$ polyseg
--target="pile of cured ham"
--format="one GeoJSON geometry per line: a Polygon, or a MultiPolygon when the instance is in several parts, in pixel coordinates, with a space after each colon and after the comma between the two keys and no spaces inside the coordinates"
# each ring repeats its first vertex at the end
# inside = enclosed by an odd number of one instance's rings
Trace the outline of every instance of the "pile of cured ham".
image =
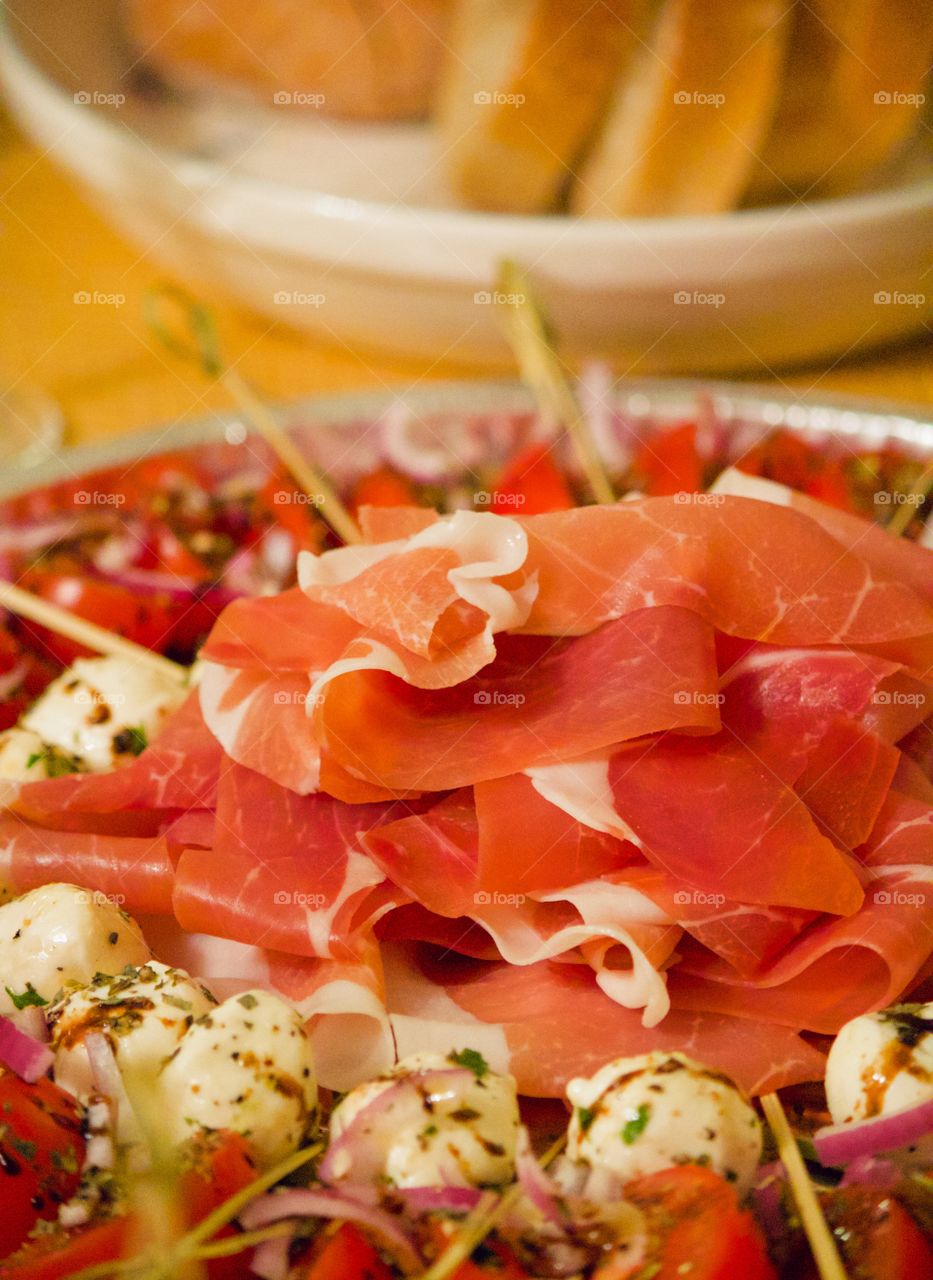
{"type": "Polygon", "coordinates": [[[108,894],[142,918],[158,954],[221,987],[265,984],[292,999],[312,1022],[321,1082],[343,1089],[414,1049],[471,1045],[531,1095],[550,1096],[613,1056],[674,1048],[727,1072],[753,1093],[823,1076],[820,1036],[922,984],[933,952],[933,790],[929,777],[929,719],[933,705],[933,552],[788,491],[786,505],[721,492],[650,498],[527,517],[403,508],[364,509],[362,544],[300,557],[298,588],[228,605],[202,650],[199,681],[158,739],[122,770],[20,784],[0,821],[0,877],[18,891],[62,879],[108,894]]]}

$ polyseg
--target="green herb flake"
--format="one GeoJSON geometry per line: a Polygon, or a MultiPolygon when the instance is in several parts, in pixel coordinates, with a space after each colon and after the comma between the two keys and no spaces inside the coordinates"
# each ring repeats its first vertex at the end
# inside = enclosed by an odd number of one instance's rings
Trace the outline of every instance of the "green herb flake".
{"type": "Polygon", "coordinates": [[[24,1160],[30,1163],[34,1162],[36,1158],[38,1149],[35,1142],[11,1136],[9,1140],[12,1147],[24,1160]]]}
{"type": "Polygon", "coordinates": [[[467,1048],[459,1052],[449,1054],[448,1060],[457,1065],[471,1071],[477,1079],[481,1079],[488,1073],[490,1069],[482,1054],[473,1049],[467,1048]]]}
{"type": "Polygon", "coordinates": [[[621,1132],[622,1141],[627,1145],[632,1145],[644,1131],[650,1119],[651,1109],[648,1104],[641,1104],[632,1118],[628,1120],[621,1132]]]}
{"type": "Polygon", "coordinates": [[[192,1002],[171,994],[163,993],[162,998],[164,1002],[185,1012],[190,1012],[192,1009],[192,1002]]]}
{"type": "Polygon", "coordinates": [[[247,1010],[251,1010],[256,1007],[258,1002],[256,997],[248,992],[238,998],[238,1002],[247,1010]]]}
{"type": "Polygon", "coordinates": [[[45,1007],[49,1002],[40,995],[34,988],[31,983],[27,982],[25,991],[19,994],[14,993],[9,987],[5,987],[6,992],[16,1009],[21,1010],[31,1006],[38,1007],[45,1007]]]}
{"type": "Polygon", "coordinates": [[[577,1120],[580,1130],[584,1133],[588,1131],[596,1117],[596,1109],[580,1106],[575,1109],[577,1120]]]}
{"type": "Polygon", "coordinates": [[[148,739],[144,725],[126,728],[114,736],[113,745],[118,754],[128,753],[138,757],[148,746],[148,739]]]}

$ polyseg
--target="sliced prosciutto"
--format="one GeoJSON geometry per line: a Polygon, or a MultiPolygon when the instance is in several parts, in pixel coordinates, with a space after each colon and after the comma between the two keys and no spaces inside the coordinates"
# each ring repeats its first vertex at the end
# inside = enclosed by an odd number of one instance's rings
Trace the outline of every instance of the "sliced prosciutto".
{"type": "Polygon", "coordinates": [[[357,951],[357,936],[380,912],[405,899],[391,892],[383,902],[374,894],[385,878],[378,866],[357,847],[357,835],[392,814],[388,806],[347,806],[324,795],[300,796],[241,766],[232,765],[222,774],[214,844],[211,849],[187,848],[179,859],[173,906],[179,923],[194,932],[210,933],[299,956],[350,957],[357,951]]]}
{"type": "Polygon", "coordinates": [[[533,1096],[560,1097],[569,1077],[590,1074],[612,1057],[637,1055],[655,1049],[681,1051],[725,1072],[752,1094],[822,1077],[824,1057],[792,1031],[782,1026],[721,1015],[672,1011],[659,1026],[646,1029],[636,1013],[622,1009],[601,991],[588,968],[544,962],[524,968],[497,963],[484,963],[429,948],[393,949],[385,956],[388,1002],[399,1055],[407,1054],[417,1047],[475,1047],[495,1069],[512,1071],[522,1092],[533,1096]]]}
{"type": "Polygon", "coordinates": [[[132,809],[165,810],[212,806],[214,802],[223,753],[217,740],[206,726],[196,693],[192,693],[166,723],[158,738],[130,764],[112,772],[65,776],[24,784],[15,803],[19,812],[38,821],[56,825],[67,814],[109,814],[132,809]]]}
{"type": "Polygon", "coordinates": [[[906,583],[933,604],[933,573],[929,551],[918,543],[893,535],[874,522],[820,501],[813,497],[766,478],[749,475],[736,468],[727,468],[716,478],[711,492],[749,498],[799,511],[821,527],[840,544],[886,576],[906,583]]]}
{"type": "Polygon", "coordinates": [[[860,852],[866,893],[860,910],[849,918],[817,922],[769,968],[751,981],[744,981],[726,965],[704,953],[693,953],[670,978],[673,998],[678,1007],[725,1012],[833,1034],[854,1015],[895,1002],[922,970],[933,952],[933,804],[893,789],[887,798],[870,840],[860,852]]]}
{"type": "Polygon", "coordinates": [[[797,511],[739,497],[701,494],[686,502],[678,495],[534,516],[522,521],[529,540],[527,571],[538,573],[539,591],[524,629],[543,634],[582,634],[605,621],[645,607],[669,604],[695,609],[721,632],[784,645],[845,645],[868,649],[900,645],[905,659],[920,665],[933,654],[933,607],[910,586],[877,570],[841,545],[812,520],[797,511]]]}
{"type": "Polygon", "coordinates": [[[743,744],[724,734],[707,741],[669,736],[654,742],[621,747],[609,762],[609,779],[617,812],[634,833],[646,858],[661,870],[698,890],[742,901],[849,915],[858,910],[864,893],[852,861],[820,832],[801,799],[743,744]]]}
{"type": "Polygon", "coordinates": [[[356,671],[334,677],[325,687],[322,705],[313,710],[324,750],[357,777],[398,790],[442,790],[501,776],[535,764],[578,754],[604,745],[666,729],[707,732],[719,727],[712,633],[696,614],[681,608],[644,609],[586,636],[565,640],[536,637],[500,637],[497,658],[475,676],[446,691],[420,690],[382,672],[356,671]]]}
{"type": "Polygon", "coordinates": [[[63,832],[36,826],[10,814],[1,814],[0,819],[0,881],[19,894],[47,883],[68,882],[104,895],[130,912],[161,914],[172,911],[172,887],[174,871],[166,840],[162,838],[121,836],[84,832],[63,832]]]}

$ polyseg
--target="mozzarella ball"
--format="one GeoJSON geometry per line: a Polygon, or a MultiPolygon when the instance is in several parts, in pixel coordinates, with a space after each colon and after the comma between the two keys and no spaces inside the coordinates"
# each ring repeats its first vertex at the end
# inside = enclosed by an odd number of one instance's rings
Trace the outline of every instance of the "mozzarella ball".
{"type": "Polygon", "coordinates": [[[840,1124],[898,1111],[933,1099],[933,1005],[928,1004],[897,1006],[850,1020],[838,1033],[828,1056],[825,1082],[828,1104],[834,1123],[840,1124]]]}
{"type": "Polygon", "coordinates": [[[134,919],[102,895],[68,884],[49,884],[0,905],[0,1013],[7,1014],[15,1007],[6,987],[19,997],[31,987],[44,1001],[51,1001],[66,984],[87,984],[98,972],[117,972],[125,966],[143,964],[149,959],[150,951],[134,919]]]}
{"type": "Polygon", "coordinates": [[[258,1165],[268,1168],[299,1148],[316,1121],[317,1089],[311,1045],[298,1012],[276,996],[259,989],[229,998],[192,1024],[173,1056],[163,1067],[158,1087],[169,1137],[180,1144],[198,1127],[233,1130],[248,1138],[258,1165]]]}
{"type": "MultiPolygon", "coordinates": [[[[520,1120],[514,1078],[490,1072],[484,1064],[481,1072],[467,1071],[447,1084],[439,1082],[412,1102],[412,1094],[399,1095],[397,1117],[388,1109],[369,1130],[368,1140],[381,1142],[382,1176],[399,1188],[464,1183],[471,1185],[498,1184],[513,1180],[515,1168],[515,1151],[520,1120]]],[[[424,1051],[401,1060],[393,1070],[378,1079],[361,1084],[349,1092],[334,1109],[330,1124],[331,1142],[335,1142],[374,1100],[393,1089],[400,1080],[419,1072],[455,1071],[460,1066],[456,1058],[424,1051]]]]}
{"type": "Polygon", "coordinates": [[[615,1059],[590,1077],[571,1080],[566,1091],[574,1110],[568,1129],[567,1152],[571,1158],[617,1175],[624,1181],[685,1163],[706,1165],[735,1185],[740,1195],[746,1194],[753,1184],[762,1149],[762,1128],[756,1113],[734,1083],[725,1076],[678,1053],[653,1052],[639,1057],[615,1059]]]}
{"type": "Polygon", "coordinates": [[[0,780],[9,782],[42,780],[48,777],[81,771],[80,762],[44,742],[35,732],[17,725],[0,733],[0,780]]]}
{"type": "Polygon", "coordinates": [[[34,732],[43,741],[74,757],[89,771],[105,771],[130,760],[157,736],[169,714],[183,702],[187,689],[183,681],[147,665],[117,655],[79,659],[52,683],[21,719],[21,726],[34,732]]]}
{"type": "Polygon", "coordinates": [[[138,967],[130,966],[110,977],[100,972],[89,985],[70,990],[48,1011],[51,1030],[50,1046],[55,1053],[54,1075],[57,1084],[82,1099],[93,1093],[94,1085],[85,1043],[88,1032],[103,1032],[113,1049],[115,1060],[132,1094],[134,1090],[144,1096],[151,1089],[165,1060],[172,1055],[191,1023],[216,1005],[209,993],[183,971],[153,961],[138,967]]]}

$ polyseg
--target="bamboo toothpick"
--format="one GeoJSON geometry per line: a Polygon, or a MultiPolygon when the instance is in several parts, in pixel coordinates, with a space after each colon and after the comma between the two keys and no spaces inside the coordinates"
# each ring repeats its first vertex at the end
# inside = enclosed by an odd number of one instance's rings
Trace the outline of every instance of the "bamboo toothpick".
{"type": "Polygon", "coordinates": [[[144,297],[144,312],[150,327],[166,348],[175,354],[196,361],[207,375],[221,384],[250,424],[266,441],[300,487],[312,500],[318,512],[345,543],[358,543],[362,539],[357,524],[328,480],[300,451],[269,408],[240,374],[222,361],[214,322],[208,308],[177,286],[164,285],[151,288],[144,297]],[[191,339],[177,336],[168,325],[162,313],[165,303],[171,304],[181,312],[191,332],[191,339]]]}
{"type": "Polygon", "coordinates": [[[187,677],[187,668],[167,658],[8,582],[0,581],[0,605],[16,614],[101,654],[125,657],[140,665],[146,665],[164,675],[170,675],[182,681],[187,677]]]}
{"type": "Polygon", "coordinates": [[[606,471],[551,340],[546,319],[533,297],[529,282],[513,261],[502,260],[496,292],[503,298],[499,308],[504,330],[519,364],[522,377],[531,390],[541,409],[552,416],[566,428],[593,495],[598,503],[614,503],[615,496],[606,471]]]}
{"type": "Polygon", "coordinates": [[[893,514],[885,527],[893,536],[899,536],[904,533],[925,498],[933,488],[933,461],[921,472],[903,498],[895,507],[893,514]]]}
{"type": "Polygon", "coordinates": [[[775,1140],[779,1157],[785,1169],[797,1206],[803,1227],[822,1280],[847,1280],[847,1274],[795,1139],[791,1131],[781,1103],[776,1094],[772,1093],[761,1097],[762,1107],[775,1140]]]}

